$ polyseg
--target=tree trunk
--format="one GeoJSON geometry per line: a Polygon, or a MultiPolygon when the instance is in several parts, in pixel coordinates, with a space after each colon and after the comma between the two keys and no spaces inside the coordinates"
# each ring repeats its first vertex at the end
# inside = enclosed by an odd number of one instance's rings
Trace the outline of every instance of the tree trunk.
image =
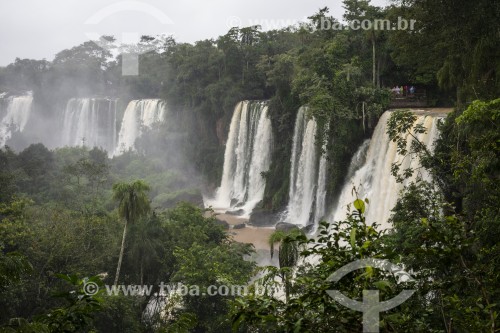
{"type": "Polygon", "coordinates": [[[376,86],[376,52],[375,35],[373,31],[372,34],[372,80],[373,86],[376,86]]]}
{"type": "Polygon", "coordinates": [[[116,286],[118,283],[121,267],[124,251],[125,243],[127,228],[127,221],[125,218],[125,222],[123,232],[121,247],[118,261],[117,268],[115,276],[114,285],[116,286]]]}
{"type": "Polygon", "coordinates": [[[140,270],[140,284],[141,286],[144,285],[143,280],[143,262],[142,258],[143,259],[141,255],[140,270]]]}
{"type": "Polygon", "coordinates": [[[285,272],[284,274],[285,296],[285,304],[287,304],[289,303],[289,299],[290,289],[288,273],[285,272]]]}
{"type": "Polygon", "coordinates": [[[462,106],[462,101],[460,88],[457,84],[456,91],[456,100],[457,108],[461,108],[462,106]]]}
{"type": "Polygon", "coordinates": [[[380,76],[381,66],[381,57],[380,54],[377,62],[377,87],[380,88],[381,86],[380,76]]]}
{"type": "Polygon", "coordinates": [[[362,115],[363,119],[362,117],[363,125],[363,131],[365,134],[365,102],[362,102],[362,115]]]}

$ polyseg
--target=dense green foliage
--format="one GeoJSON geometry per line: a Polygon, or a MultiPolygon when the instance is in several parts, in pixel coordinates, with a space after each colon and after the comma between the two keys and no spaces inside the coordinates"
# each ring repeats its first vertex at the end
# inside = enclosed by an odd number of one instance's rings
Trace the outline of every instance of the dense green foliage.
{"type": "Polygon", "coordinates": [[[402,15],[414,18],[421,33],[406,33],[400,31],[390,35],[391,51],[397,65],[401,67],[412,79],[422,83],[436,82],[440,88],[446,89],[454,94],[453,98],[459,106],[476,99],[492,99],[497,97],[500,89],[499,70],[499,58],[498,40],[500,4],[496,1],[482,0],[472,2],[468,1],[458,1],[405,0],[398,2],[402,6],[394,8],[393,16],[402,15]]]}
{"type": "MultiPolygon", "coordinates": [[[[144,191],[150,187],[143,182],[116,183],[111,192],[111,183],[146,171],[142,170],[148,163],[138,163],[131,153],[110,162],[105,153],[97,149],[71,148],[50,151],[41,145],[33,145],[17,155],[8,149],[0,151],[4,161],[3,180],[8,186],[2,186],[0,190],[3,199],[0,205],[0,244],[2,251],[0,259],[0,326],[7,331],[60,332],[83,332],[92,329],[102,332],[135,332],[180,325],[189,318],[190,327],[216,332],[230,327],[229,319],[223,317],[228,311],[229,297],[189,297],[179,300],[168,316],[143,317],[142,312],[156,297],[160,283],[175,283],[217,285],[230,283],[244,285],[251,275],[254,264],[243,260],[243,256],[252,253],[248,246],[234,243],[213,218],[204,217],[204,211],[189,204],[179,204],[169,211],[157,206],[153,212],[149,210],[150,200],[144,191]],[[82,291],[85,283],[94,281],[111,285],[118,275],[113,272],[120,253],[123,257],[119,278],[119,283],[156,286],[151,294],[140,297],[110,296],[103,292],[95,299],[82,291]],[[58,273],[71,274],[65,279],[74,284],[73,289],[60,281],[58,273]],[[109,174],[120,162],[128,173],[109,174]],[[208,272],[207,265],[213,265],[215,259],[220,269],[208,272]],[[62,297],[53,297],[54,292],[63,289],[62,297]],[[188,260],[193,255],[200,264],[196,265],[188,260]],[[128,222],[128,231],[123,234],[124,221],[128,222]],[[88,281],[83,277],[99,276],[88,281]],[[208,317],[206,308],[211,309],[208,317]]],[[[156,186],[162,186],[162,176],[157,176],[156,186]]],[[[167,172],[167,179],[173,177],[167,172]]]]}
{"type": "MultiPolygon", "coordinates": [[[[136,141],[137,150],[110,159],[105,151],[91,147],[49,149],[42,144],[33,144],[16,152],[8,147],[0,149],[0,331],[13,332],[345,332],[362,331],[362,315],[335,302],[326,291],[338,289],[351,298],[362,299],[362,289],[378,290],[382,299],[390,299],[406,288],[417,290],[405,304],[381,314],[380,329],[385,332],[499,332],[500,194],[499,184],[500,100],[499,1],[413,0],[395,1],[385,9],[371,6],[369,0],[343,0],[345,11],[342,29],[323,29],[326,22],[339,24],[324,7],[298,26],[264,32],[258,26],[231,29],[223,36],[190,44],[144,36],[137,47],[156,48],[140,56],[140,76],[121,76],[121,60],[90,41],[58,53],[53,61],[20,59],[0,70],[0,91],[19,93],[32,89],[37,112],[50,123],[70,97],[115,96],[124,103],[133,98],[164,98],[172,114],[172,120],[145,134],[136,141]],[[277,212],[287,204],[293,129],[298,107],[308,105],[308,115],[318,122],[317,146],[326,149],[328,160],[328,201],[331,205],[343,183],[352,154],[371,132],[390,101],[389,86],[411,84],[427,91],[428,105],[456,105],[440,126],[441,135],[432,152],[416,139],[425,128],[413,125],[415,117],[410,111],[392,112],[387,135],[398,144],[398,154],[420,159],[422,168],[432,176],[429,181],[418,178],[404,188],[390,218],[393,229],[381,233],[376,226],[388,221],[365,221],[365,206],[378,204],[359,197],[345,221],[321,222],[316,238],[309,239],[300,231],[274,233],[269,240],[272,254],[279,243],[279,267],[267,266],[255,277],[251,246],[234,242],[209,212],[182,201],[201,204],[200,188],[213,189],[221,178],[224,142],[235,103],[243,99],[268,100],[275,142],[270,170],[262,175],[266,180],[264,199],[257,208],[277,212]],[[395,275],[369,266],[351,273],[335,284],[327,278],[344,265],[363,258],[387,259],[411,272],[415,280],[399,281],[395,275]],[[345,25],[364,19],[389,19],[396,23],[398,16],[416,20],[415,30],[384,31],[344,29],[345,25]],[[255,292],[239,297],[205,294],[211,286],[246,285],[253,277],[255,292]],[[152,285],[152,293],[135,295],[106,295],[104,285],[152,285]],[[161,282],[200,287],[202,295],[159,294],[161,282]],[[94,296],[83,289],[90,281],[101,288],[94,296]],[[266,293],[256,293],[260,285],[266,293]]],[[[392,171],[400,182],[423,170],[405,169],[394,163],[392,171]]]]}
{"type": "MultiPolygon", "coordinates": [[[[355,271],[336,283],[328,280],[331,275],[343,266],[358,259],[369,258],[384,258],[384,249],[381,245],[381,233],[376,231],[376,225],[367,224],[363,215],[365,203],[359,199],[356,208],[347,220],[330,224],[322,221],[317,239],[308,240],[303,237],[295,237],[296,241],[301,242],[305,249],[301,253],[301,258],[311,258],[294,268],[294,275],[290,282],[290,297],[283,298],[280,294],[283,287],[275,281],[275,276],[280,276],[284,274],[283,270],[288,271],[290,267],[267,267],[267,274],[256,283],[261,285],[268,291],[264,294],[251,294],[234,302],[234,326],[242,331],[251,331],[257,329],[268,332],[354,332],[361,331],[361,314],[348,309],[337,303],[327,294],[326,290],[339,290],[350,298],[359,299],[364,289],[373,289],[380,290],[381,298],[390,298],[399,293],[408,283],[398,285],[395,276],[386,272],[381,272],[373,267],[355,271]]],[[[382,319],[381,328],[391,327],[396,319],[387,313],[382,319]]]]}

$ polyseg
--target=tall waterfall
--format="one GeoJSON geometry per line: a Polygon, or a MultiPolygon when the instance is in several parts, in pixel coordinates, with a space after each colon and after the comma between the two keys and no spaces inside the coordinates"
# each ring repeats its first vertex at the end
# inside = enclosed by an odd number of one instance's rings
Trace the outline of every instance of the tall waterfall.
{"type": "Polygon", "coordinates": [[[130,101],[124,113],[118,138],[118,143],[116,146],[114,154],[118,155],[127,150],[133,149],[137,138],[140,137],[145,128],[151,128],[156,123],[163,121],[166,115],[166,105],[164,101],[159,99],[145,99],[143,100],[134,100],[130,101]]]}
{"type": "Polygon", "coordinates": [[[29,95],[19,96],[14,96],[6,98],[0,97],[0,120],[1,118],[0,127],[0,147],[3,147],[11,137],[13,132],[18,131],[22,132],[27,124],[31,114],[33,98],[31,92],[29,95]]]}
{"type": "MultiPolygon", "coordinates": [[[[327,162],[325,157],[318,148],[316,143],[317,125],[315,119],[307,119],[306,114],[307,108],[301,107],[298,112],[295,124],[292,151],[290,176],[289,201],[287,212],[286,221],[293,224],[306,225],[317,222],[325,214],[325,209],[327,162]]],[[[325,150],[325,144],[322,149],[325,150]]]]}
{"type": "Polygon", "coordinates": [[[237,104],[232,117],[224,157],[223,175],[220,186],[217,191],[214,207],[219,208],[236,208],[244,210],[243,216],[248,216],[258,202],[262,200],[265,188],[265,180],[261,173],[268,171],[270,165],[272,145],[272,132],[271,121],[268,116],[268,107],[266,102],[244,101],[237,104]]]}
{"type": "Polygon", "coordinates": [[[95,98],[72,98],[67,103],[63,119],[62,141],[63,145],[72,146],[78,146],[83,145],[91,147],[96,146],[102,148],[111,153],[115,149],[117,136],[116,132],[117,100],[113,99],[95,98]]]}
{"type": "MultiPolygon", "coordinates": [[[[384,229],[391,228],[387,221],[396,202],[400,192],[407,183],[415,179],[416,175],[403,184],[397,183],[391,172],[392,163],[399,162],[403,159],[397,152],[396,144],[390,141],[387,132],[387,122],[390,116],[390,112],[385,112],[380,119],[370,141],[366,141],[359,149],[352,159],[349,173],[350,179],[343,187],[336,207],[333,213],[333,219],[337,221],[345,218],[347,214],[347,206],[356,199],[353,190],[355,186],[359,199],[368,198],[370,203],[366,206],[365,215],[368,223],[377,222],[384,229]]],[[[427,146],[432,152],[433,144],[439,135],[437,125],[439,117],[429,115],[418,115],[415,124],[422,124],[427,130],[425,134],[420,134],[416,137],[427,146]]],[[[418,167],[419,163],[416,159],[406,158],[403,162],[402,169],[418,167]]],[[[421,174],[425,178],[429,175],[421,174]]]]}

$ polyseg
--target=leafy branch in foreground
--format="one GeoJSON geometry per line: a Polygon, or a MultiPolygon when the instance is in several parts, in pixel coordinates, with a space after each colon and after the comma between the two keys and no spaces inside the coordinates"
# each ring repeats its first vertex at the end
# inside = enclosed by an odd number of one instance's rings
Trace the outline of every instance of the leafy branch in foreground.
{"type": "Polygon", "coordinates": [[[419,135],[427,133],[424,125],[417,122],[417,116],[412,112],[408,110],[398,110],[391,113],[390,117],[387,124],[388,127],[387,132],[390,140],[396,144],[397,148],[397,153],[403,157],[400,161],[392,163],[391,168],[391,172],[398,182],[403,182],[404,180],[412,177],[415,171],[421,167],[411,167],[411,161],[417,161],[417,163],[422,163],[422,160],[431,159],[432,155],[430,151],[423,142],[420,142],[419,135]],[[401,169],[406,159],[410,159],[410,164],[406,169],[402,170],[401,169]]]}
{"type": "MultiPolygon", "coordinates": [[[[320,223],[317,237],[312,239],[298,238],[298,245],[303,247],[298,260],[299,264],[289,276],[289,280],[283,281],[283,268],[267,267],[264,275],[254,283],[251,289],[255,292],[236,300],[232,305],[233,331],[250,331],[263,330],[270,332],[344,332],[361,331],[361,314],[344,307],[336,302],[327,294],[327,290],[339,290],[348,297],[358,300],[362,298],[362,290],[366,289],[379,290],[381,299],[389,299],[395,296],[406,286],[411,290],[411,282],[401,283],[395,275],[370,267],[352,272],[336,283],[328,281],[328,277],[345,265],[363,258],[386,258],[385,248],[382,242],[384,232],[377,231],[377,224],[367,224],[364,217],[367,202],[359,199],[352,204],[354,208],[345,221],[329,223],[324,221],[320,223]],[[289,283],[289,296],[284,299],[282,291],[287,291],[287,283],[289,283]]],[[[382,315],[381,328],[388,328],[401,322],[397,317],[400,310],[396,309],[382,315]]],[[[287,239],[279,235],[279,239],[287,239]]]]}

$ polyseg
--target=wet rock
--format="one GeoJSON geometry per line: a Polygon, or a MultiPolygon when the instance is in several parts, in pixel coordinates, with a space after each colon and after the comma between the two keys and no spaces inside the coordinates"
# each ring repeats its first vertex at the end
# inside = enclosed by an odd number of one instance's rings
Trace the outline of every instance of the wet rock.
{"type": "Polygon", "coordinates": [[[299,227],[297,225],[289,223],[284,222],[280,222],[276,224],[275,228],[277,231],[281,231],[288,232],[291,230],[295,229],[299,229],[299,227]]]}
{"type": "Polygon", "coordinates": [[[306,226],[301,229],[303,231],[308,234],[314,231],[314,224],[310,224],[306,226]]]}
{"type": "Polygon", "coordinates": [[[279,221],[279,217],[277,213],[269,212],[271,211],[261,210],[254,210],[251,215],[248,223],[251,225],[259,227],[267,227],[274,226],[279,221]]]}
{"type": "Polygon", "coordinates": [[[215,220],[215,224],[220,225],[225,229],[229,229],[229,223],[227,221],[217,218],[215,220]]]}
{"type": "Polygon", "coordinates": [[[242,209],[237,209],[239,210],[226,211],[225,214],[230,215],[236,216],[240,216],[244,214],[244,210],[242,209]]]}

